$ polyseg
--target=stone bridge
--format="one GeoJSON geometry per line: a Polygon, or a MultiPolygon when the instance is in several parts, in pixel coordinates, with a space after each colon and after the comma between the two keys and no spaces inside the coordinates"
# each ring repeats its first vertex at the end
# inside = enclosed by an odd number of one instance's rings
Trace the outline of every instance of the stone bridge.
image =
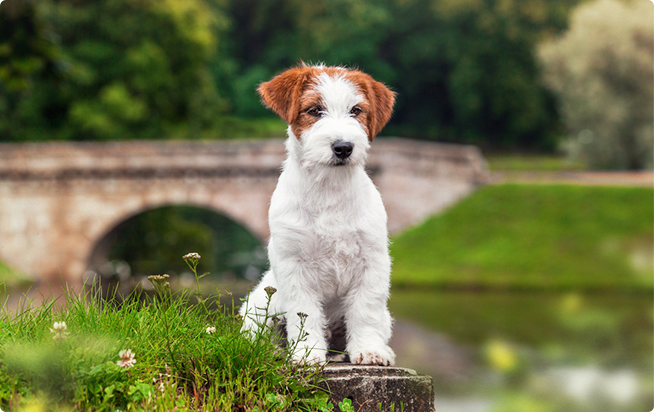
{"type": "MultiPolygon", "coordinates": [[[[253,140],[249,141],[189,141],[97,143],[0,144],[0,260],[41,280],[58,281],[62,279],[74,285],[80,284],[97,244],[120,223],[147,210],[167,205],[192,205],[207,208],[237,221],[263,241],[268,237],[267,209],[285,154],[282,140],[253,140]]],[[[451,145],[394,138],[379,138],[373,143],[368,163],[369,171],[383,198],[389,215],[389,230],[393,232],[413,223],[459,199],[488,177],[485,163],[478,149],[472,146],[451,145]]]]}

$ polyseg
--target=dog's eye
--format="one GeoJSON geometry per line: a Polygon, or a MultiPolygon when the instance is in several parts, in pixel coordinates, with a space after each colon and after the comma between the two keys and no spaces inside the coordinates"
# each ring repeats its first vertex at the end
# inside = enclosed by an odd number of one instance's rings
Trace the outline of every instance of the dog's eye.
{"type": "Polygon", "coordinates": [[[318,106],[314,106],[310,108],[305,112],[308,114],[315,117],[320,117],[322,114],[322,108],[318,106]]]}
{"type": "Polygon", "coordinates": [[[351,114],[356,117],[357,116],[363,112],[363,111],[360,107],[356,106],[355,106],[350,110],[350,114],[351,114]]]}

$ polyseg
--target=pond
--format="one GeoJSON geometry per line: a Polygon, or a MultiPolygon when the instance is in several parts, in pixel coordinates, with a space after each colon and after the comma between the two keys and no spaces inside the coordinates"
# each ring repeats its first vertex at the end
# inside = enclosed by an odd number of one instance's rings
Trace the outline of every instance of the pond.
{"type": "Polygon", "coordinates": [[[433,333],[434,339],[447,339],[452,350],[424,355],[421,362],[411,358],[411,351],[398,351],[398,365],[411,367],[436,377],[437,406],[441,401],[439,412],[471,410],[476,412],[543,411],[643,412],[652,410],[653,360],[654,331],[653,324],[654,299],[651,293],[628,293],[528,292],[489,292],[394,289],[389,306],[401,330],[403,322],[409,322],[433,333]],[[467,370],[451,379],[436,368],[439,363],[430,362],[424,356],[461,357],[462,352],[468,359],[467,370]]]}

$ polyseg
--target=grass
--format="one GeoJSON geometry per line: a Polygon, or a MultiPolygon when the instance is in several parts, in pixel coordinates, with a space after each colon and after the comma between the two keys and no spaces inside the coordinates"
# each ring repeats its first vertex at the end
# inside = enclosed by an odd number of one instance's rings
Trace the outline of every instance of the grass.
{"type": "Polygon", "coordinates": [[[395,237],[391,248],[394,261],[393,284],[397,287],[420,287],[470,289],[523,290],[623,290],[651,292],[654,281],[652,262],[654,210],[654,191],[650,188],[592,187],[557,185],[546,186],[505,184],[484,187],[452,208],[395,237]]]}
{"type": "Polygon", "coordinates": [[[291,361],[292,344],[287,350],[279,350],[273,330],[262,327],[252,336],[240,332],[241,322],[233,310],[210,304],[210,300],[191,292],[171,293],[165,277],[152,278],[157,293],[149,296],[136,292],[119,304],[101,299],[102,291],[94,287],[79,295],[69,290],[60,300],[48,300],[40,306],[32,307],[27,301],[16,311],[9,311],[5,305],[0,314],[0,409],[15,411],[194,411],[209,410],[232,411],[284,411],[288,410],[329,411],[334,408],[326,402],[327,394],[317,387],[321,380],[319,368],[297,364],[291,361]],[[132,350],[136,364],[119,366],[125,350],[132,350]],[[54,322],[66,322],[64,327],[54,322]]]}
{"type": "Polygon", "coordinates": [[[519,172],[548,172],[571,171],[583,171],[588,168],[582,163],[562,156],[550,155],[523,155],[509,154],[507,155],[497,154],[486,155],[486,157],[490,171],[519,172]]]}
{"type": "Polygon", "coordinates": [[[7,289],[12,290],[20,287],[29,285],[31,282],[29,276],[16,269],[9,266],[1,261],[0,262],[0,285],[4,285],[2,287],[7,289]]]}

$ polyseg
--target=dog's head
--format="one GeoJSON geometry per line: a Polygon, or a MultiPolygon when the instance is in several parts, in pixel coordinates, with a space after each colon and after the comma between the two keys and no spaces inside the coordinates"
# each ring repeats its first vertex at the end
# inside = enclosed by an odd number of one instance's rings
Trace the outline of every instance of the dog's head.
{"type": "Polygon", "coordinates": [[[339,67],[309,66],[303,65],[290,69],[259,86],[258,91],[264,103],[289,124],[290,137],[298,151],[303,163],[309,165],[319,164],[333,166],[362,165],[365,161],[370,143],[390,119],[395,98],[395,94],[382,84],[363,72],[339,67]]]}

